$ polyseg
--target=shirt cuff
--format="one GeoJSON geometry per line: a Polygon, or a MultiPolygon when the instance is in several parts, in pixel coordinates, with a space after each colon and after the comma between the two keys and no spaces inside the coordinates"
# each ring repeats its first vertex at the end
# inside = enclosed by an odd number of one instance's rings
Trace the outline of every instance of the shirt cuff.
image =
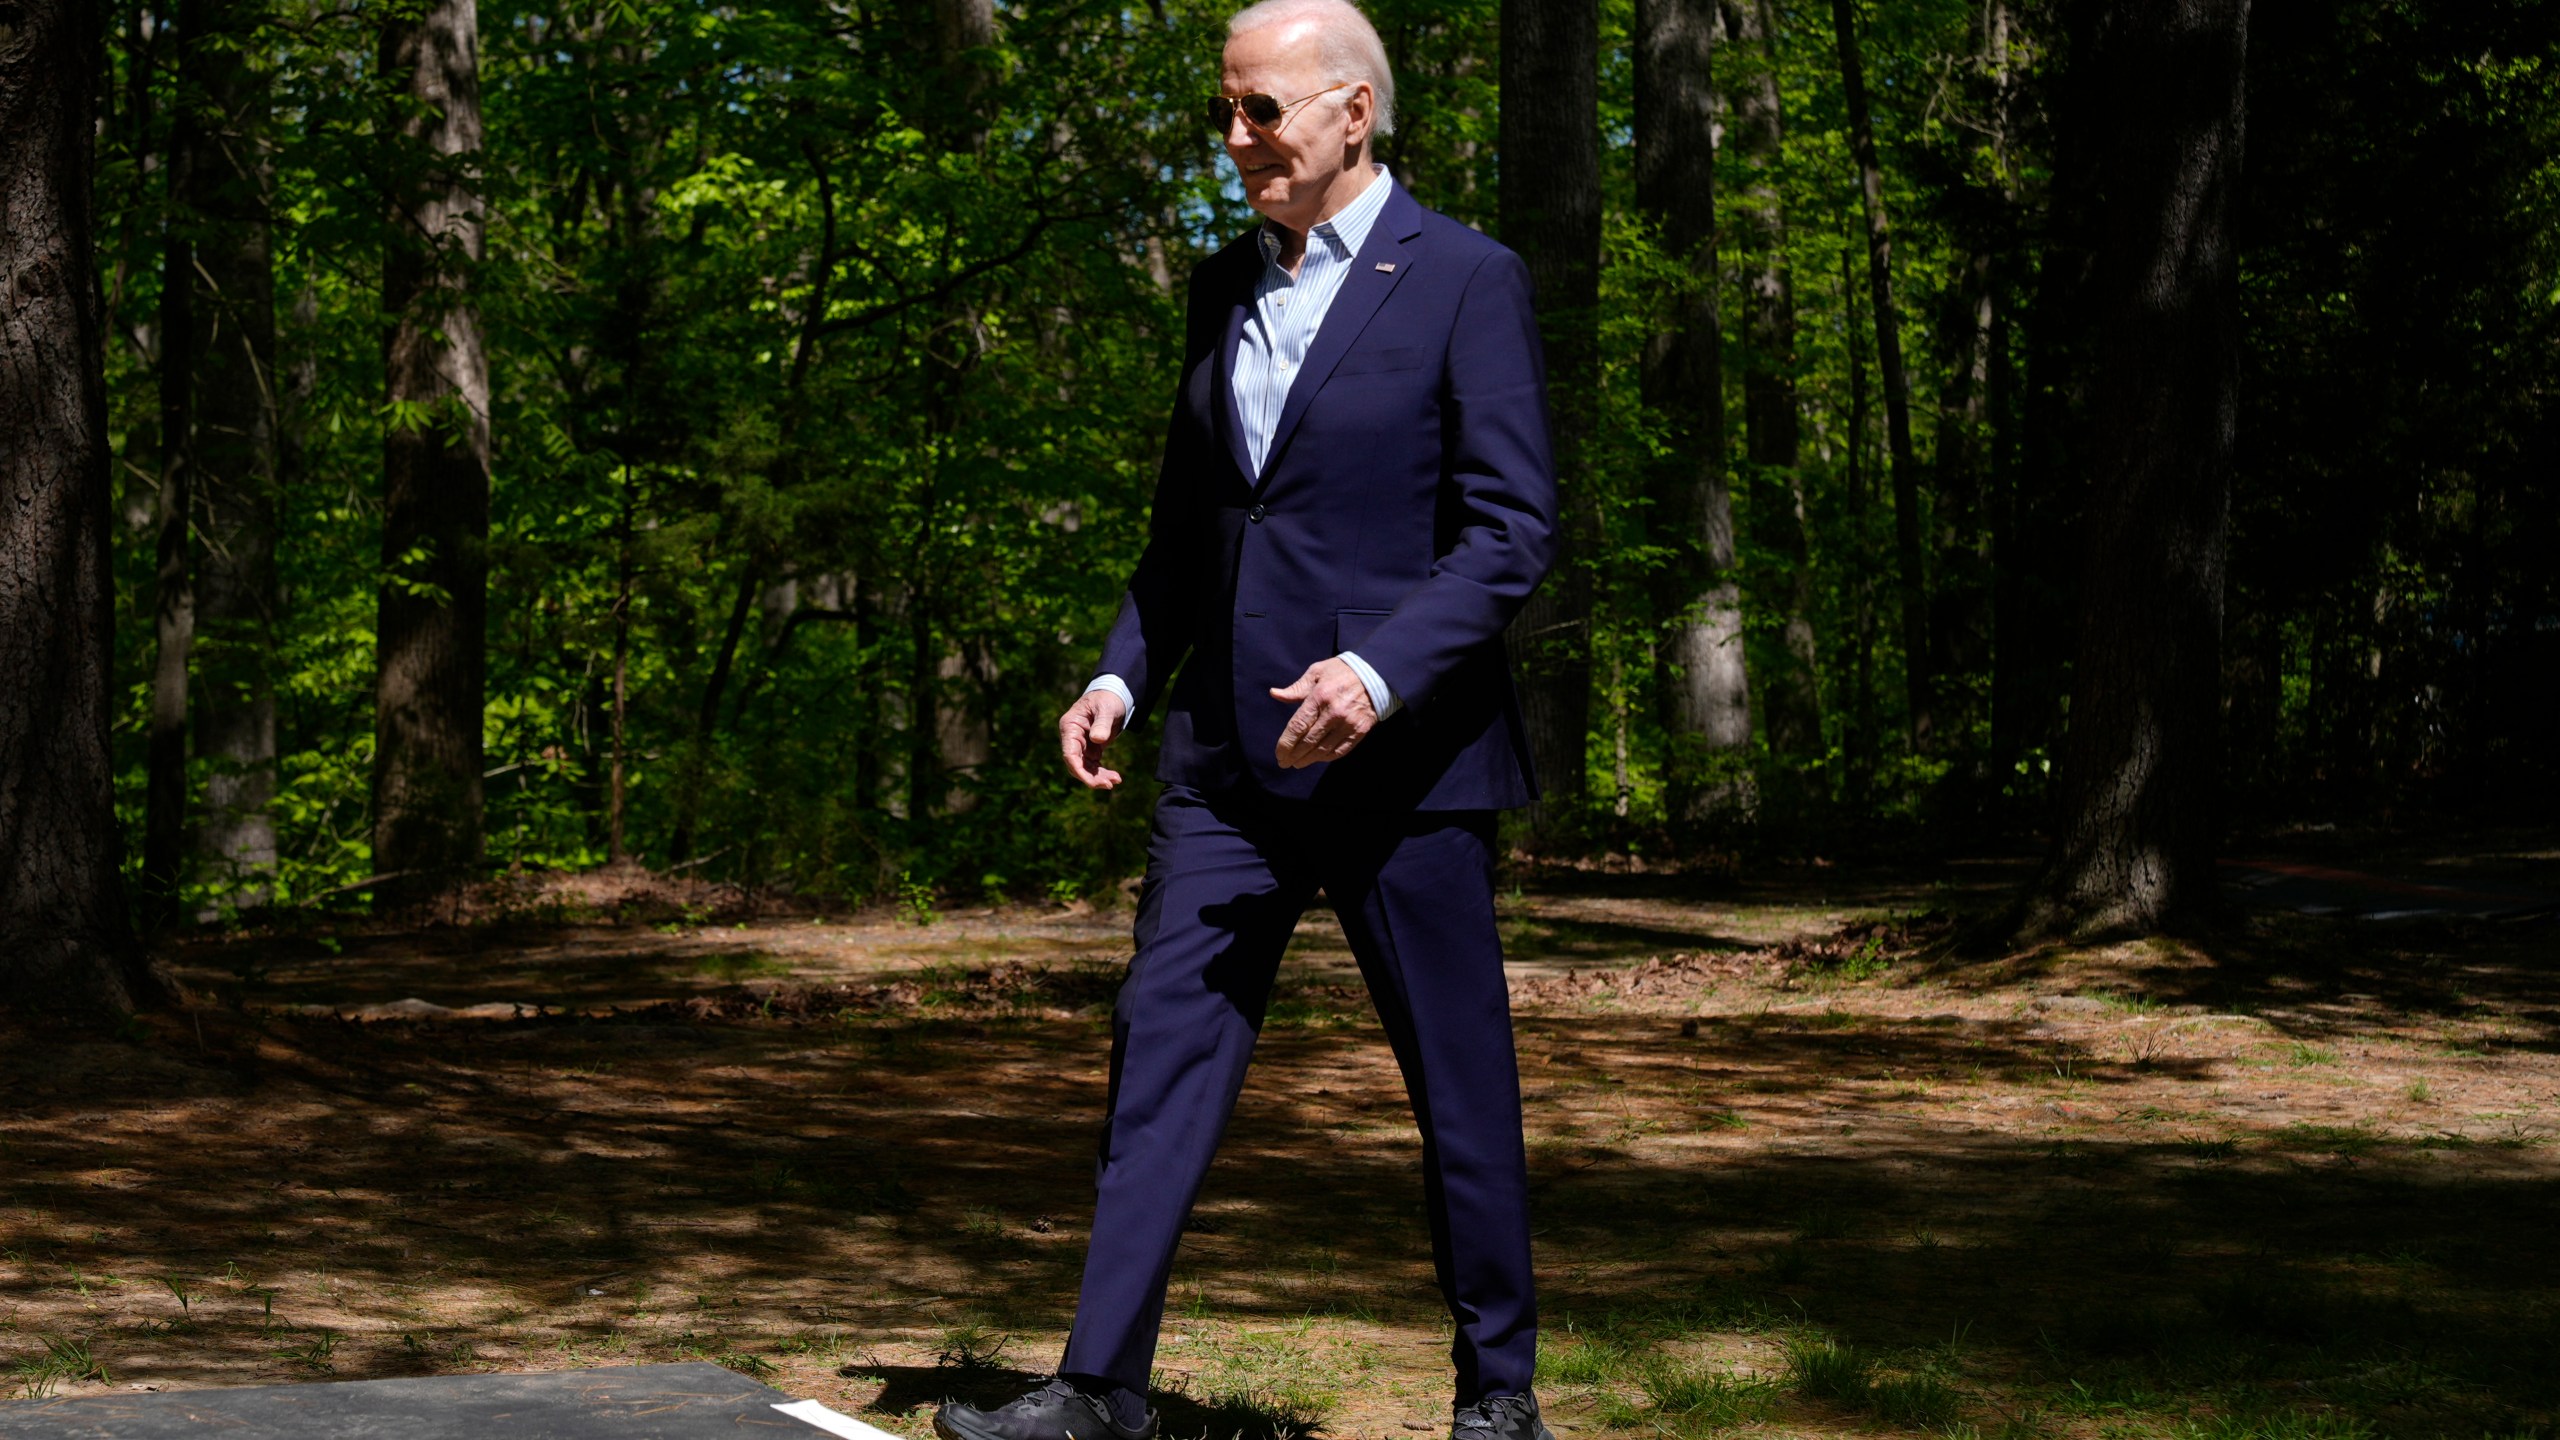
{"type": "Polygon", "coordinates": [[[1346,650],[1337,657],[1354,670],[1368,692],[1376,719],[1383,721],[1401,708],[1401,700],[1374,669],[1356,653],[1346,650]]]}
{"type": "Polygon", "coordinates": [[[1123,721],[1127,720],[1135,715],[1134,696],[1122,679],[1115,674],[1107,673],[1096,677],[1087,685],[1085,693],[1100,690],[1108,692],[1120,700],[1123,706],[1123,721]]]}

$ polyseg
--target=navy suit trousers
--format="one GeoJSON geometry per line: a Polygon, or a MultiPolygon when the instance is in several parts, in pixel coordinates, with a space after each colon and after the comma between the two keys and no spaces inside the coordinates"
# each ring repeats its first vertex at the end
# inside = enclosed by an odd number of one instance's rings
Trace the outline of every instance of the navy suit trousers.
{"type": "Polygon", "coordinates": [[[1404,1078],[1423,1141],[1423,1177],[1437,1279],[1454,1321],[1457,1403],[1531,1391],[1535,1359],[1535,1314],[1517,1064],[1494,909],[1491,811],[1357,814],[1244,789],[1210,793],[1175,784],[1159,802],[1135,928],[1136,954],[1116,1003],[1109,1097],[1099,1156],[1097,1207],[1078,1310],[1060,1371],[1147,1389],[1171,1270],[1184,1225],[1240,1091],[1282,954],[1299,917],[1321,886],[1337,910],[1404,1078]]]}

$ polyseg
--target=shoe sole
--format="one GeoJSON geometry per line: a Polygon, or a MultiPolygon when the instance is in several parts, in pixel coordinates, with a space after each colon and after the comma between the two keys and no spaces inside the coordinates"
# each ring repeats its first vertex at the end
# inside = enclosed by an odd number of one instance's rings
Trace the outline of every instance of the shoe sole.
{"type": "Polygon", "coordinates": [[[940,1440],[993,1440],[988,1436],[972,1432],[948,1418],[948,1405],[937,1408],[931,1427],[940,1440]]]}

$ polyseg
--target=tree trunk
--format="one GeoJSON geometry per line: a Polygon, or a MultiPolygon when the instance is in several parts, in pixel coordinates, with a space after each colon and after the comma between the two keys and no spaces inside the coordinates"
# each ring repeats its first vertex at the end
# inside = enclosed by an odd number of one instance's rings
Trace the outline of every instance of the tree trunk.
{"type": "Polygon", "coordinates": [[[616,533],[616,585],[611,610],[613,653],[610,686],[610,771],[607,802],[607,853],[609,863],[618,866],[628,862],[626,815],[628,768],[627,733],[628,707],[628,677],[634,580],[634,507],[632,483],[628,464],[621,467],[616,533]]]}
{"type": "Polygon", "coordinates": [[[1678,559],[1664,571],[1655,599],[1668,662],[1658,680],[1669,746],[1664,778],[1671,814],[1681,820],[1749,814],[1755,798],[1748,763],[1751,720],[1735,550],[1733,504],[1726,473],[1715,225],[1712,54],[1716,17],[1714,0],[1638,0],[1634,44],[1634,135],[1637,202],[1670,260],[1687,271],[1688,283],[1672,296],[1641,356],[1642,401],[1662,421],[1668,450],[1648,466],[1647,484],[1657,535],[1678,559]]]}
{"type": "Polygon", "coordinates": [[[1759,547],[1779,562],[1775,608],[1783,619],[1781,648],[1761,676],[1763,728],[1785,798],[1797,808],[1820,791],[1807,774],[1825,755],[1813,586],[1802,477],[1795,306],[1778,169],[1783,157],[1784,121],[1778,71],[1778,21],[1774,0],[1726,0],[1726,91],[1732,106],[1730,136],[1747,178],[1738,197],[1725,207],[1727,225],[1736,237],[1747,301],[1742,350],[1748,515],[1759,547]]]}
{"type": "MultiPolygon", "coordinates": [[[[991,75],[983,52],[995,46],[997,35],[992,0],[933,0],[939,59],[945,71],[957,84],[957,96],[974,112],[975,103],[991,75]]],[[[973,133],[983,135],[981,118],[971,115],[973,133]]]]}
{"type": "Polygon", "coordinates": [[[1934,680],[1932,720],[1942,749],[1952,751],[1969,742],[1977,715],[1970,699],[1970,678],[1987,668],[1990,641],[1988,609],[1989,563],[1984,502],[1991,342],[1995,326],[1994,257],[1979,248],[1961,256],[1946,314],[1951,365],[1940,399],[1933,464],[1936,582],[1930,594],[1930,672],[1934,680]]]}
{"type": "MultiPolygon", "coordinates": [[[[1992,761],[1995,772],[2037,789],[2062,733],[2063,699],[2078,592],[2076,565],[2083,477],[2074,459],[2086,449],[2082,426],[2090,365],[2089,275],[2095,243],[2093,215],[2098,182],[2093,146],[2115,122],[2073,83],[2045,86],[2052,113],[2053,157],[2035,283],[2024,321],[2026,362],[2015,476],[2000,492],[1995,513],[1993,622],[1992,761]]],[[[2080,54],[2091,42],[2083,5],[2062,11],[2072,30],[2035,37],[2051,53],[2080,54]]]]}
{"type": "MultiPolygon", "coordinates": [[[[176,919],[183,880],[188,794],[189,685],[195,614],[192,559],[194,520],[191,410],[195,385],[192,250],[180,229],[172,227],[164,238],[159,390],[162,460],[153,518],[155,535],[154,648],[146,766],[146,805],[141,878],[143,923],[155,929],[176,919]]],[[[192,124],[183,108],[172,130],[171,199],[176,210],[186,196],[185,158],[199,148],[190,139],[192,124]]]]}
{"type": "Polygon", "coordinates": [[[1855,26],[1854,0],[1832,0],[1832,14],[1865,221],[1878,365],[1886,411],[1895,511],[1895,536],[1909,734],[1914,747],[1927,743],[1933,731],[1933,678],[1929,672],[1928,609],[1916,460],[1912,440],[1909,387],[1892,284],[1890,236],[1872,120],[1855,26]]]}
{"type": "MultiPolygon", "coordinates": [[[[915,611],[922,619],[919,641],[941,649],[930,676],[923,672],[920,651],[917,678],[924,701],[913,718],[919,734],[930,738],[934,789],[919,784],[911,789],[910,816],[921,819],[931,812],[914,808],[918,799],[958,814],[975,807],[976,793],[951,786],[952,777],[978,775],[994,746],[982,687],[959,684],[973,669],[948,636],[935,634],[935,606],[919,605],[915,611]]],[[[947,144],[955,154],[982,154],[988,139],[985,93],[996,77],[988,53],[998,39],[992,0],[935,0],[938,59],[961,113],[947,144]]],[[[956,293],[947,304],[943,332],[962,348],[940,378],[935,403],[937,464],[953,454],[952,440],[967,417],[962,405],[964,388],[985,351],[983,320],[974,297],[956,293]]]]}
{"type": "Polygon", "coordinates": [[[2090,503],[2078,652],[2060,769],[2055,849],[2028,914],[2032,934],[2147,932],[2192,921],[2216,908],[2220,658],[2238,361],[2238,271],[2231,222],[2243,151],[2248,0],[2111,0],[2097,10],[2093,45],[2075,55],[2075,80],[2110,123],[2094,140],[2100,244],[2090,282],[2098,347],[2089,442],[2090,503]]]}
{"type": "Polygon", "coordinates": [[[1538,299],[1549,381],[1561,513],[1560,553],[1552,574],[1514,620],[1509,635],[1523,683],[1522,701],[1531,755],[1544,794],[1528,818],[1541,840],[1557,840],[1580,817],[1588,787],[1586,747],[1592,695],[1590,559],[1598,521],[1584,466],[1598,383],[1597,307],[1601,223],[1597,0],[1502,0],[1501,39],[1498,234],[1527,264],[1538,299]]]}
{"type": "MultiPolygon", "coordinates": [[[[1880,745],[1874,677],[1875,630],[1874,565],[1860,564],[1857,568],[1853,596],[1854,655],[1852,705],[1844,736],[1844,790],[1852,809],[1863,809],[1871,798],[1880,745]]],[[[1857,291],[1851,247],[1845,242],[1841,250],[1840,286],[1844,350],[1848,366],[1849,408],[1845,487],[1848,495],[1849,531],[1853,548],[1863,555],[1867,549],[1872,481],[1866,464],[1871,420],[1865,357],[1861,343],[1865,330],[1856,313],[1857,291]]]]}
{"type": "Polygon", "coordinates": [[[692,859],[703,791],[722,700],[732,676],[739,647],[760,586],[752,563],[742,571],[698,708],[692,744],[693,753],[680,789],[676,822],[669,841],[667,864],[680,865],[692,859]]]}
{"type": "Polygon", "coordinates": [[[109,548],[110,492],[101,294],[94,266],[93,147],[101,51],[100,8],[70,0],[16,0],[0,33],[0,497],[0,698],[0,1002],[35,1012],[114,1015],[169,998],[165,986],[144,963],[125,912],[109,753],[113,603],[109,548]]]}
{"type": "Polygon", "coordinates": [[[257,6],[228,0],[189,0],[182,8],[179,95],[188,119],[178,127],[189,152],[176,162],[187,192],[180,220],[191,232],[192,335],[184,355],[194,371],[183,474],[202,544],[195,563],[192,718],[196,752],[207,770],[194,847],[222,902],[251,907],[271,899],[278,842],[270,809],[277,787],[275,678],[278,592],[275,563],[278,454],[276,344],[270,229],[271,168],[267,154],[269,79],[256,57],[257,6]]]}
{"type": "Polygon", "coordinates": [[[391,415],[385,438],[384,583],[379,602],[373,857],[376,873],[403,877],[375,892],[385,905],[418,904],[467,879],[480,860],[490,438],[488,369],[470,287],[483,251],[483,204],[474,188],[481,140],[474,0],[438,0],[422,17],[384,22],[381,69],[402,93],[391,119],[404,144],[394,147],[385,259],[386,383],[391,415]]]}
{"type": "Polygon", "coordinates": [[[2002,332],[1997,317],[2000,298],[1998,247],[2010,232],[2007,137],[2010,24],[2005,0],[1989,0],[1976,14],[1974,81],[1964,99],[1976,111],[1969,120],[1968,173],[1960,191],[1958,272],[1943,317],[1950,376],[1941,392],[1935,454],[1937,580],[1931,599],[1931,672],[1937,679],[1934,717],[1945,750],[1961,751],[1969,788],[1979,793],[1981,753],[1972,747],[1982,716],[1975,681],[1992,663],[1991,566],[1988,495],[1994,341],[2002,332]]]}

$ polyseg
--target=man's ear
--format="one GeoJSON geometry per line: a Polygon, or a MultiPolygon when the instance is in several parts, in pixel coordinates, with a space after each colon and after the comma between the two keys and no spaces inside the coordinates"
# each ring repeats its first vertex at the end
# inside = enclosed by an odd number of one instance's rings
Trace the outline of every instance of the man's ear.
{"type": "Polygon", "coordinates": [[[1374,89],[1368,81],[1359,81],[1344,102],[1346,125],[1345,147],[1358,152],[1372,140],[1376,106],[1374,89]]]}

